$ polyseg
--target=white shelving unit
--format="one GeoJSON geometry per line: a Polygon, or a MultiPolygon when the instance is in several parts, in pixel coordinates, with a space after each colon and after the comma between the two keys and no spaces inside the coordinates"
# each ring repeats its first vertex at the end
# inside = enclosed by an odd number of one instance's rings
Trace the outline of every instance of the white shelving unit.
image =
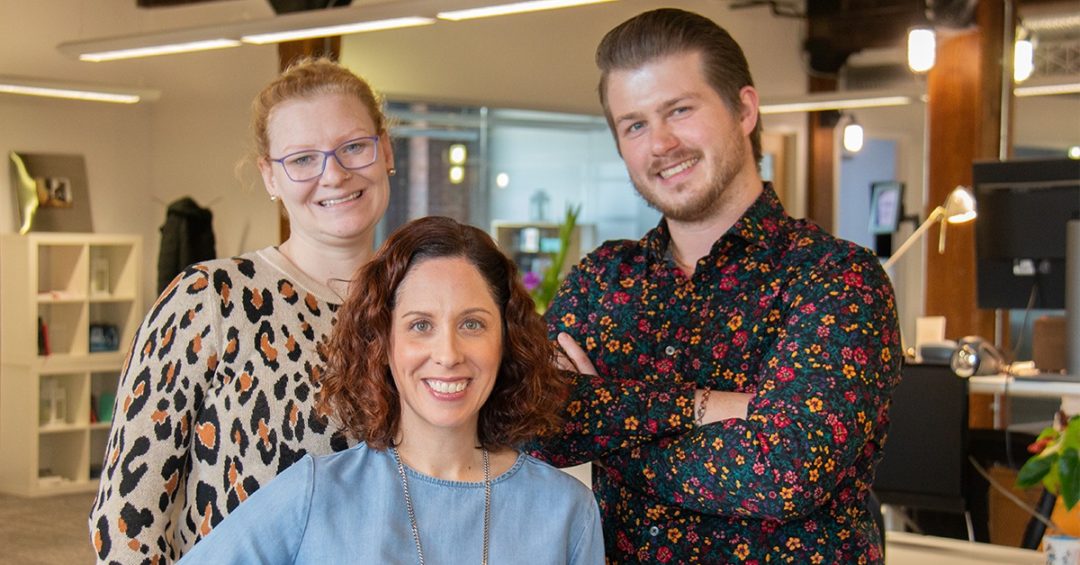
{"type": "Polygon", "coordinates": [[[111,423],[111,398],[116,390],[126,350],[141,319],[140,283],[141,239],[138,235],[34,233],[26,235],[4,234],[0,240],[0,442],[0,491],[12,494],[34,496],[86,491],[96,488],[111,423]]]}

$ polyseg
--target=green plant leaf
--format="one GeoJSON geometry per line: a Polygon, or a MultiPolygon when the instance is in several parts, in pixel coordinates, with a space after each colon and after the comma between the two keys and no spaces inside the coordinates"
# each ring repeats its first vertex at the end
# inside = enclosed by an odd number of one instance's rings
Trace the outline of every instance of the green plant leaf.
{"type": "Polygon", "coordinates": [[[1029,459],[1020,469],[1017,476],[1016,485],[1021,488],[1028,488],[1040,482],[1050,471],[1057,458],[1054,456],[1037,456],[1029,459]]]}
{"type": "Polygon", "coordinates": [[[1058,473],[1060,481],[1060,493],[1063,498],[1066,509],[1071,510],[1080,500],[1080,456],[1075,448],[1070,447],[1063,451],[1057,463],[1058,473]]]}
{"type": "Polygon", "coordinates": [[[567,206],[564,222],[559,227],[560,245],[552,263],[543,274],[539,286],[533,290],[532,295],[538,312],[543,313],[554,298],[561,283],[561,273],[567,257],[571,240],[581,208],[580,204],[576,206],[567,206]]]}
{"type": "Polygon", "coordinates": [[[1080,449],[1080,417],[1076,416],[1072,416],[1068,422],[1064,434],[1063,448],[1080,449]]]}
{"type": "MultiPolygon", "coordinates": [[[[1060,493],[1060,479],[1058,466],[1056,464],[1051,466],[1050,471],[1043,479],[1042,483],[1047,491],[1056,494],[1060,493]]],[[[1056,462],[1058,456],[1054,455],[1054,461],[1056,462]]]]}

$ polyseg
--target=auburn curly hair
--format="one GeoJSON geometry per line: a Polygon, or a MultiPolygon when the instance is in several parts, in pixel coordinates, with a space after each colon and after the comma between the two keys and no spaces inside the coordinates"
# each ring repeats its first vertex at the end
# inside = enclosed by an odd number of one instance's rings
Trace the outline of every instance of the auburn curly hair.
{"type": "Polygon", "coordinates": [[[389,369],[391,322],[398,287],[412,267],[431,258],[462,257],[476,267],[488,285],[503,319],[503,348],[501,362],[492,392],[480,411],[478,429],[480,445],[491,450],[518,446],[529,439],[555,431],[560,423],[558,413],[568,393],[568,381],[554,366],[554,345],[547,339],[546,328],[519,279],[516,265],[501,252],[491,237],[481,230],[445,217],[426,217],[412,221],[393,233],[370,262],[360,269],[348,297],[341,309],[330,341],[328,366],[321,379],[319,409],[339,420],[346,432],[377,450],[392,446],[399,429],[400,398],[389,369]]]}

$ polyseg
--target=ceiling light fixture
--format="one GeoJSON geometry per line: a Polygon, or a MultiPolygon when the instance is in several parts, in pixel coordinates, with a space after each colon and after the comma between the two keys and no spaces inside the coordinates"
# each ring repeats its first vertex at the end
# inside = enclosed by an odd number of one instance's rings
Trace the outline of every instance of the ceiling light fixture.
{"type": "Polygon", "coordinates": [[[313,38],[343,35],[366,32],[429,25],[435,23],[436,19],[414,16],[397,18],[341,24],[329,26],[245,35],[241,38],[243,42],[258,45],[313,38]]]}
{"type": "Polygon", "coordinates": [[[1034,68],[1034,45],[1031,39],[1026,38],[1017,40],[1014,44],[1014,63],[1013,67],[1014,73],[1014,81],[1019,83],[1025,81],[1033,74],[1034,68]]]}
{"type": "Polygon", "coordinates": [[[173,43],[107,50],[81,53],[77,56],[80,60],[92,62],[99,62],[123,59],[139,58],[153,56],[194,52],[220,49],[240,46],[240,42],[232,39],[219,38],[215,39],[198,40],[179,43],[173,43]]]}
{"type": "Polygon", "coordinates": [[[440,19],[456,21],[531,12],[570,7],[609,2],[614,0],[536,0],[458,10],[442,11],[436,15],[440,19]]]}
{"type": "Polygon", "coordinates": [[[491,0],[457,0],[453,3],[462,10],[446,11],[448,0],[397,0],[392,2],[340,7],[281,14],[277,16],[147,34],[65,42],[57,47],[62,53],[87,61],[95,62],[236,47],[245,43],[258,45],[295,40],[428,25],[436,23],[435,14],[446,19],[462,19],[576,6],[614,0],[544,0],[493,5],[491,0]]]}
{"type": "Polygon", "coordinates": [[[928,71],[934,66],[936,51],[936,41],[934,31],[928,28],[918,27],[909,30],[907,48],[908,65],[911,70],[917,73],[923,73],[928,71]]]}
{"type": "Polygon", "coordinates": [[[159,33],[76,41],[61,43],[57,48],[63,53],[88,61],[102,61],[233,47],[247,43],[260,45],[279,42],[431,24],[435,22],[434,18],[417,16],[418,13],[434,13],[439,3],[434,0],[418,0],[413,2],[406,1],[370,6],[333,8],[284,14],[276,16],[214,25],[173,30],[159,33]]]}
{"type": "Polygon", "coordinates": [[[1080,82],[1074,83],[1051,84],[1020,86],[1014,88],[1014,94],[1019,97],[1051,95],[1080,94],[1080,82]]]}
{"type": "Polygon", "coordinates": [[[824,96],[812,94],[786,101],[763,101],[759,108],[760,114],[774,114],[798,112],[804,112],[898,106],[911,104],[918,100],[918,96],[910,95],[882,94],[873,95],[864,91],[860,93],[852,91],[845,96],[841,93],[828,93],[824,96]]]}
{"type": "Polygon", "coordinates": [[[129,104],[133,104],[142,101],[156,100],[160,95],[158,91],[142,89],[130,89],[102,86],[50,81],[18,77],[0,76],[0,93],[89,101],[129,104]]]}
{"type": "Polygon", "coordinates": [[[843,146],[846,151],[850,153],[858,153],[863,148],[864,142],[864,132],[863,128],[856,120],[854,114],[848,114],[848,120],[843,129],[843,146]]]}

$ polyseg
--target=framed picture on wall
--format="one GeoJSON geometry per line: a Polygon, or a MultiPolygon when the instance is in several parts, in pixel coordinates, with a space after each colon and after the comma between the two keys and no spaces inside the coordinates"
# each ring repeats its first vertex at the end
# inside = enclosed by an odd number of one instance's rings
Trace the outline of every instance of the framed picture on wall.
{"type": "Polygon", "coordinates": [[[902,216],[902,201],[904,184],[898,181],[882,181],[871,183],[871,207],[869,217],[869,232],[875,234],[891,234],[896,232],[902,216]]]}
{"type": "Polygon", "coordinates": [[[36,232],[93,232],[85,161],[82,155],[46,154],[9,151],[11,185],[15,193],[19,216],[19,233],[36,232]]]}

